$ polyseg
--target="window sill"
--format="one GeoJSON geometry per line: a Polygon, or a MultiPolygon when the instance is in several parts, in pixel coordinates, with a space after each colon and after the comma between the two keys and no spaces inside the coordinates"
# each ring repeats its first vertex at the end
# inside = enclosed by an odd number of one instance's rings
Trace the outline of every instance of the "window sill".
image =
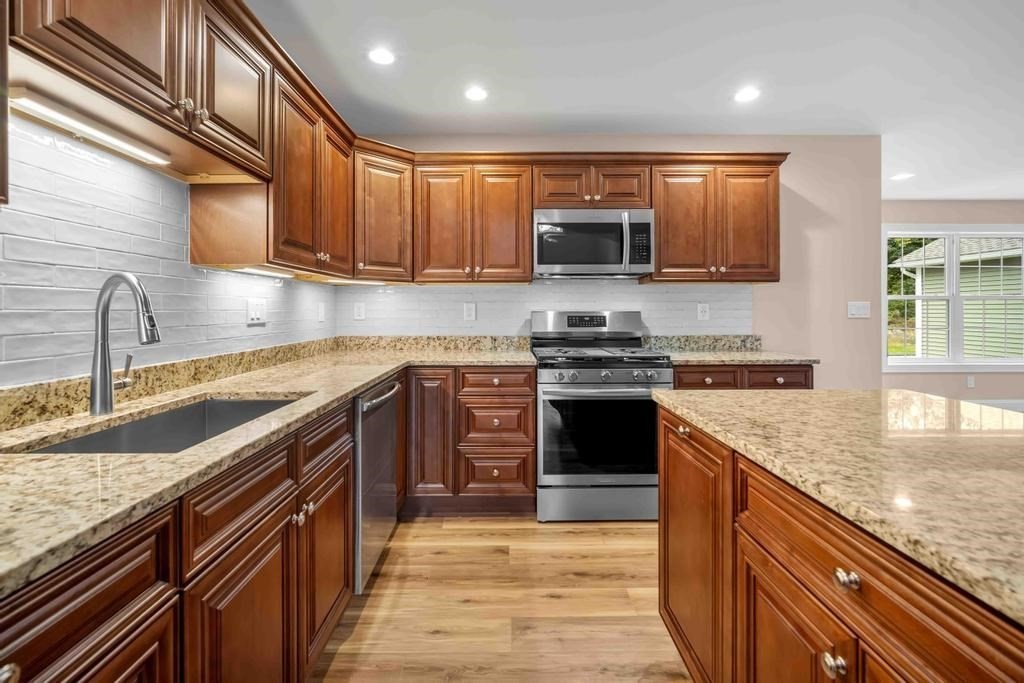
{"type": "Polygon", "coordinates": [[[979,374],[988,373],[1024,373],[1024,362],[1008,363],[927,363],[883,364],[882,374],[941,373],[979,374]]]}

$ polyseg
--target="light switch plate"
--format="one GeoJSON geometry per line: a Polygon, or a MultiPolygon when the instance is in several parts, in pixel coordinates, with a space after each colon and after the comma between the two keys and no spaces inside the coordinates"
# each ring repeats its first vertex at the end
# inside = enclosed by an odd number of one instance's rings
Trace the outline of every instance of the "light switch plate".
{"type": "Polygon", "coordinates": [[[353,308],[353,320],[366,320],[366,314],[365,303],[361,302],[355,302],[353,308]]]}
{"type": "Polygon", "coordinates": [[[848,301],[847,308],[847,315],[849,319],[866,319],[870,318],[871,312],[871,306],[869,301],[848,301]]]}
{"type": "Polygon", "coordinates": [[[706,321],[710,319],[710,308],[709,304],[705,303],[697,303],[697,320],[706,321]]]}
{"type": "Polygon", "coordinates": [[[318,302],[318,322],[325,322],[325,302],[318,302]]]}
{"type": "Polygon", "coordinates": [[[464,321],[474,321],[477,319],[477,315],[476,304],[471,302],[465,302],[464,305],[464,321]]]}
{"type": "Polygon", "coordinates": [[[976,384],[974,375],[966,375],[966,384],[967,388],[975,388],[976,384]]]}
{"type": "Polygon", "coordinates": [[[248,298],[246,308],[247,317],[246,318],[248,326],[266,325],[266,320],[267,306],[265,298],[248,298]]]}

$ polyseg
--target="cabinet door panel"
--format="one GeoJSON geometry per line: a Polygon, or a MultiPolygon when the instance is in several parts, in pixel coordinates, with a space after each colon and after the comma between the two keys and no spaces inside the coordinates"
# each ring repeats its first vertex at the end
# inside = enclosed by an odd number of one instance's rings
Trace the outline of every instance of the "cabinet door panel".
{"type": "Polygon", "coordinates": [[[459,448],[457,458],[459,474],[458,479],[459,495],[533,495],[535,490],[535,456],[533,448],[472,448],[459,448]]]}
{"type": "Polygon", "coordinates": [[[176,596],[160,610],[151,616],[126,639],[109,652],[89,671],[74,677],[78,680],[91,681],[115,681],[119,682],[136,681],[140,683],[175,683],[178,679],[178,632],[180,615],[179,602],[176,596]]]}
{"type": "Polygon", "coordinates": [[[454,468],[454,445],[455,399],[454,392],[455,370],[447,368],[437,369],[417,369],[410,369],[408,385],[409,396],[408,481],[407,492],[408,496],[431,495],[451,495],[455,493],[454,468]]]}
{"type": "Polygon", "coordinates": [[[857,639],[843,624],[754,542],[741,532],[737,536],[737,680],[754,682],[829,681],[821,663],[826,655],[844,660],[846,669],[844,680],[857,681],[857,639]]]}
{"type": "Polygon", "coordinates": [[[303,677],[315,664],[343,610],[351,598],[354,574],[353,505],[351,470],[354,445],[350,442],[335,458],[334,462],[306,487],[300,495],[300,501],[309,506],[305,521],[300,531],[299,568],[299,622],[303,677]]]}
{"type": "Polygon", "coordinates": [[[412,209],[412,166],[403,162],[357,151],[355,155],[355,192],[354,237],[356,265],[355,276],[359,278],[409,281],[413,280],[412,236],[413,232],[412,209]]]}
{"type": "Polygon", "coordinates": [[[594,179],[593,192],[596,205],[603,208],[649,208],[651,204],[650,166],[597,165],[593,169],[594,179]]]}
{"type": "Polygon", "coordinates": [[[473,172],[474,251],[475,277],[478,281],[511,282],[530,282],[532,275],[532,227],[531,204],[532,200],[530,167],[526,166],[476,167],[473,172]]]}
{"type": "Polygon", "coordinates": [[[653,172],[653,199],[655,215],[655,270],[651,279],[666,281],[678,280],[705,281],[717,278],[711,269],[717,263],[717,244],[713,184],[714,172],[713,168],[686,167],[656,167],[653,172]]]}
{"type": "MultiPolygon", "coordinates": [[[[8,1],[0,0],[0,54],[0,130],[8,132],[8,119],[9,115],[8,100],[8,92],[9,80],[8,75],[9,27],[8,23],[10,15],[8,1]]],[[[8,134],[0,135],[0,204],[7,204],[9,200],[9,163],[8,134]]]]}
{"type": "Polygon", "coordinates": [[[534,208],[586,208],[591,206],[591,166],[572,167],[568,166],[535,166],[533,171],[534,175],[534,208]]]}
{"type": "Polygon", "coordinates": [[[778,168],[719,168],[716,172],[716,180],[718,201],[719,275],[720,280],[745,281],[777,281],[779,277],[779,253],[780,245],[778,197],[779,191],[778,168]]]}
{"type": "Polygon", "coordinates": [[[318,114],[292,87],[281,78],[276,78],[276,128],[274,190],[272,253],[271,260],[306,267],[317,267],[316,244],[319,221],[319,208],[316,202],[319,174],[321,169],[319,156],[320,122],[318,114]]]}
{"type": "Polygon", "coordinates": [[[353,200],[352,151],[342,138],[331,127],[325,127],[324,132],[321,212],[321,228],[319,250],[329,257],[325,262],[321,262],[320,268],[335,274],[352,277],[354,269],[354,253],[352,220],[353,200]]]}
{"type": "Polygon", "coordinates": [[[471,169],[467,167],[428,167],[415,169],[415,258],[416,262],[415,281],[462,282],[472,279],[472,234],[471,169]]]}
{"type": "Polygon", "coordinates": [[[293,682],[297,668],[295,614],[296,576],[295,526],[292,521],[295,505],[294,495],[272,511],[263,522],[184,590],[184,679],[190,681],[254,681],[269,680],[293,682]]]}
{"type": "Polygon", "coordinates": [[[188,0],[134,0],[128,5],[108,0],[23,0],[14,4],[12,42],[122,100],[141,104],[143,113],[170,120],[184,127],[184,118],[176,103],[184,96],[186,70],[185,66],[188,0]]]}
{"type": "Polygon", "coordinates": [[[264,175],[270,175],[270,163],[272,87],[270,62],[239,33],[221,13],[204,0],[199,0],[195,7],[196,21],[195,44],[195,86],[191,90],[195,95],[195,107],[208,113],[208,119],[193,117],[193,131],[239,159],[249,167],[264,175]]]}

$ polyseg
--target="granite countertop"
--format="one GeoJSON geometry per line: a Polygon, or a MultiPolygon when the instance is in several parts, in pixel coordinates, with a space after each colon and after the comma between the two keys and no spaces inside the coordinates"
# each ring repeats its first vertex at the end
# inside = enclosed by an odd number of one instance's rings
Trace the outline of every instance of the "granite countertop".
{"type": "Polygon", "coordinates": [[[669,354],[673,365],[677,366],[692,365],[812,365],[821,363],[818,359],[810,358],[806,355],[767,351],[710,351],[670,351],[669,354]]]}
{"type": "Polygon", "coordinates": [[[908,391],[657,391],[655,401],[834,511],[1017,622],[1024,625],[1024,527],[1019,518],[1024,506],[1024,413],[908,391]]]}
{"type": "Polygon", "coordinates": [[[81,414],[40,423],[0,433],[0,597],[10,593],[173,500],[321,414],[350,399],[407,366],[450,365],[535,365],[535,359],[529,351],[424,350],[400,351],[346,351],[329,353],[119,404],[112,415],[97,417],[81,414]],[[295,398],[295,402],[184,451],[168,454],[26,454],[34,449],[209,397],[232,398],[295,398]]]}

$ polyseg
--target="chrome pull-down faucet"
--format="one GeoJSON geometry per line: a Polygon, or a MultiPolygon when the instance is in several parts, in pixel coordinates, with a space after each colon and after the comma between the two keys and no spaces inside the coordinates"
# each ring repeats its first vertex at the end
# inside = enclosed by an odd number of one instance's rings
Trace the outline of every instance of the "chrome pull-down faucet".
{"type": "MultiPolygon", "coordinates": [[[[110,414],[113,409],[114,384],[112,374],[109,343],[109,328],[110,308],[114,294],[121,283],[125,284],[134,296],[137,319],[138,338],[141,345],[153,344],[160,341],[160,335],[150,298],[143,285],[135,275],[125,272],[112,274],[104,283],[98,294],[95,320],[96,326],[90,388],[90,414],[95,415],[110,414]]],[[[131,385],[130,380],[123,382],[119,380],[117,388],[131,385]]],[[[125,370],[125,378],[130,368],[131,355],[129,355],[125,370]]]]}

